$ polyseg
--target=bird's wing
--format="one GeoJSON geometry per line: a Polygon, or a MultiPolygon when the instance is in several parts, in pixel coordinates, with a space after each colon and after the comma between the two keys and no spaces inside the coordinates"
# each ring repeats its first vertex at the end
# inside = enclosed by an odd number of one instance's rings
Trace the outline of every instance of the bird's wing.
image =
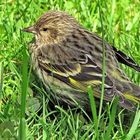
{"type": "Polygon", "coordinates": [[[128,66],[134,69],[139,72],[140,72],[140,66],[137,65],[134,60],[122,52],[123,51],[117,50],[114,46],[113,49],[115,53],[116,57],[119,62],[128,66]]]}
{"type": "MultiPolygon", "coordinates": [[[[72,63],[63,65],[57,64],[48,64],[43,61],[40,60],[39,64],[40,66],[39,67],[50,76],[54,77],[55,80],[55,78],[60,81],[62,82],[58,83],[59,86],[64,85],[61,83],[65,83],[76,91],[80,91],[80,92],[85,94],[87,91],[87,86],[91,85],[93,87],[93,91],[94,97],[100,98],[101,97],[102,75],[102,71],[101,69],[97,64],[90,60],[88,62],[86,59],[86,63],[72,63]]],[[[111,101],[112,100],[114,96],[119,96],[119,102],[121,106],[128,109],[129,110],[135,110],[135,107],[133,103],[137,103],[140,101],[139,97],[135,97],[135,96],[133,92],[134,92],[138,93],[140,89],[139,89],[136,85],[134,90],[133,86],[134,88],[134,85],[130,85],[132,84],[128,82],[122,82],[121,80],[116,82],[114,79],[110,78],[110,76],[106,74],[105,78],[104,91],[104,100],[109,101],[111,101]]],[[[117,76],[120,77],[120,75],[117,76]]]]}
{"type": "MultiPolygon", "coordinates": [[[[81,90],[81,92],[87,92],[87,86],[91,85],[94,89],[94,96],[98,98],[100,98],[101,89],[102,81],[102,71],[100,67],[94,62],[92,61],[88,58],[86,58],[86,59],[82,64],[81,62],[77,63],[61,64],[63,65],[58,64],[54,64],[46,63],[45,62],[40,60],[39,64],[41,69],[48,73],[48,74],[53,76],[53,77],[58,79],[63,82],[64,82],[68,85],[74,88],[74,89],[81,90]]],[[[113,83],[109,76],[106,73],[105,80],[105,84],[104,86],[105,90],[104,99],[109,101],[113,98],[114,94],[113,89],[114,88],[113,83]]]]}

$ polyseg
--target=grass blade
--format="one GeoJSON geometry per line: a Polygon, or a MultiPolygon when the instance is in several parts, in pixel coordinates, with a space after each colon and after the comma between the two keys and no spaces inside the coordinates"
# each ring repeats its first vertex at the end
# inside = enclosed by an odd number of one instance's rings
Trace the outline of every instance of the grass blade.
{"type": "MultiPolygon", "coordinates": [[[[45,95],[43,93],[43,120],[44,124],[47,124],[46,123],[46,106],[45,99],[45,95]]],[[[43,126],[43,140],[46,140],[47,139],[46,128],[45,130],[45,125],[44,125],[43,126]]]]}
{"type": "Polygon", "coordinates": [[[138,111],[137,111],[132,125],[129,132],[128,133],[125,140],[131,140],[132,139],[139,124],[140,120],[140,110],[138,111]]]}
{"type": "Polygon", "coordinates": [[[99,139],[98,125],[97,113],[96,109],[96,105],[95,100],[93,94],[94,96],[94,94],[93,90],[91,86],[88,86],[88,91],[90,103],[91,110],[92,114],[93,120],[94,123],[93,123],[95,126],[96,138],[99,139]]]}
{"type": "Polygon", "coordinates": [[[102,31],[102,41],[103,39],[102,46],[102,51],[103,49],[102,56],[102,79],[101,94],[100,103],[99,112],[98,123],[99,125],[101,115],[103,102],[104,96],[104,88],[105,80],[106,66],[106,61],[105,57],[106,59],[105,46],[104,37],[105,33],[104,31],[103,24],[102,13],[100,5],[101,5],[101,1],[99,0],[98,1],[98,8],[100,20],[102,31]]]}
{"type": "Polygon", "coordinates": [[[1,112],[1,107],[2,97],[2,93],[3,79],[3,71],[4,69],[3,62],[1,62],[0,67],[0,110],[1,112]]]}
{"type": "Polygon", "coordinates": [[[21,89],[22,87],[21,91],[22,89],[21,100],[21,111],[20,122],[19,135],[19,139],[21,140],[25,140],[26,138],[26,127],[25,116],[26,100],[27,91],[28,85],[28,79],[29,81],[28,76],[28,56],[26,50],[26,48],[23,48],[23,59],[22,74],[22,85],[21,89]]]}
{"type": "Polygon", "coordinates": [[[109,123],[107,131],[105,134],[105,136],[106,140],[110,140],[111,138],[110,139],[111,130],[112,130],[114,126],[113,127],[114,123],[116,114],[117,108],[119,97],[116,97],[113,102],[113,103],[110,116],[109,119],[109,123]]]}

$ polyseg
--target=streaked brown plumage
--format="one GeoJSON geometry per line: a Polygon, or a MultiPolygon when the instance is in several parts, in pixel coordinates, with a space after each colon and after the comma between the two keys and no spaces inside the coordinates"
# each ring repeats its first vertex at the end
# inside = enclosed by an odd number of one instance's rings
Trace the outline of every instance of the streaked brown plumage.
{"type": "MultiPolygon", "coordinates": [[[[34,33],[35,35],[35,40],[29,48],[31,53],[32,62],[33,68],[41,80],[47,88],[51,88],[55,93],[55,97],[59,100],[63,101],[71,105],[75,105],[74,100],[81,105],[87,108],[91,105],[89,105],[88,96],[86,92],[88,85],[92,85],[94,89],[94,97],[100,98],[102,79],[103,44],[103,40],[95,34],[89,31],[84,28],[71,16],[64,12],[56,11],[50,11],[40,17],[38,21],[32,26],[24,29],[24,31],[34,33]]],[[[130,58],[120,51],[118,51],[113,47],[108,44],[105,42],[106,62],[106,69],[105,86],[104,100],[108,101],[112,100],[114,96],[120,96],[120,105],[125,108],[130,110],[134,110],[136,106],[140,101],[140,88],[132,83],[119,67],[118,62],[123,63],[133,68],[138,71],[140,71],[140,67],[130,58]]]]}

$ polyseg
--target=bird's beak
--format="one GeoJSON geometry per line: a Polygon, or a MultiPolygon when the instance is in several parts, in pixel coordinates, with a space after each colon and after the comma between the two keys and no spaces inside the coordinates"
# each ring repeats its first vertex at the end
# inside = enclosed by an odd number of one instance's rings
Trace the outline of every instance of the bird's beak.
{"type": "Polygon", "coordinates": [[[32,33],[34,33],[35,35],[36,31],[34,26],[30,26],[30,27],[25,28],[21,31],[32,33]]]}

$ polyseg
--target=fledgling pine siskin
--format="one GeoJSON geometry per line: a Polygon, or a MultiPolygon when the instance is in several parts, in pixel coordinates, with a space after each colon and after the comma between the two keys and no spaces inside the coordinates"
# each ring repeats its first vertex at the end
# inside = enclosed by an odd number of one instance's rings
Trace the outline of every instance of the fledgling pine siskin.
{"type": "MultiPolygon", "coordinates": [[[[37,22],[32,26],[24,29],[24,31],[32,33],[36,36],[29,48],[31,55],[31,61],[34,70],[39,78],[44,84],[47,89],[51,88],[52,91],[56,93],[55,98],[68,104],[69,105],[75,105],[75,101],[86,109],[90,107],[87,91],[87,86],[90,85],[93,87],[95,97],[99,99],[101,95],[102,75],[103,49],[103,40],[97,35],[87,30],[83,27],[71,16],[64,12],[58,11],[50,11],[41,16],[37,22]]],[[[104,86],[105,90],[104,95],[104,101],[111,101],[115,96],[119,96],[119,104],[123,107],[130,110],[134,110],[136,107],[136,105],[140,103],[140,87],[139,87],[132,83],[119,67],[118,62],[123,63],[133,68],[138,71],[140,71],[140,69],[132,59],[128,57],[122,52],[117,50],[113,47],[104,41],[106,57],[105,56],[106,65],[105,82],[104,86]]]]}

